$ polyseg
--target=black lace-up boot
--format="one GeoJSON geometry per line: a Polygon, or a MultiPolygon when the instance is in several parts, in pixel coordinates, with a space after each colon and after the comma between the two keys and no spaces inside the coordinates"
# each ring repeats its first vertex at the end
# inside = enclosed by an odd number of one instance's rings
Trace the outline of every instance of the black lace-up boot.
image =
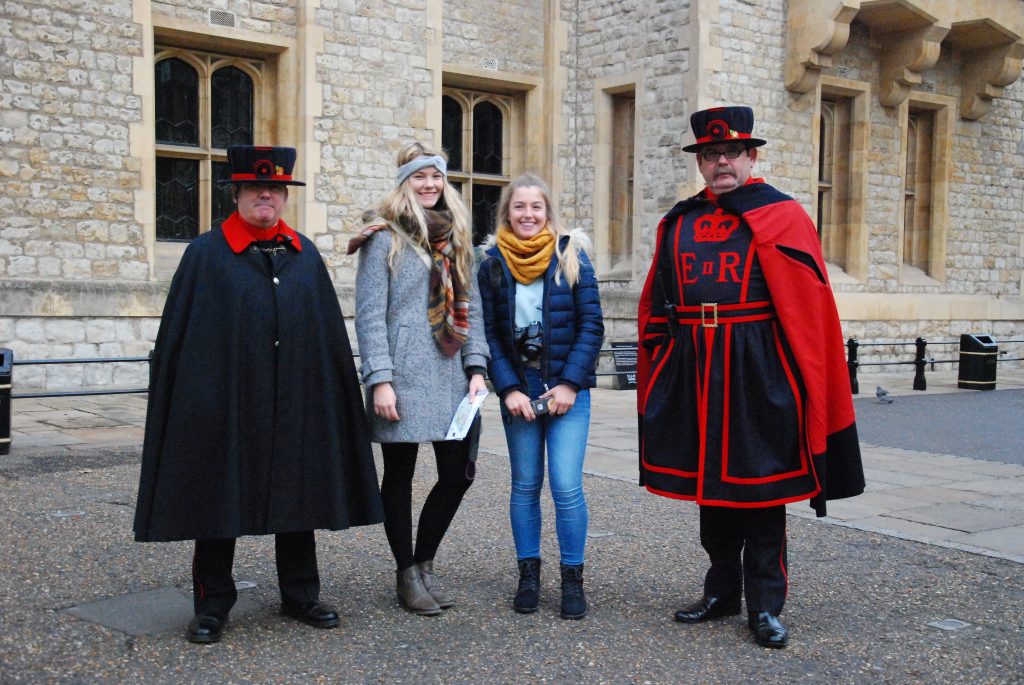
{"type": "Polygon", "coordinates": [[[564,619],[582,619],[587,613],[587,604],[583,588],[583,564],[575,565],[568,565],[560,564],[562,597],[560,617],[564,619]]]}
{"type": "Polygon", "coordinates": [[[539,602],[540,582],[540,574],[541,558],[526,558],[518,561],[520,576],[518,587],[513,603],[514,610],[520,613],[528,614],[537,611],[539,602]]]}

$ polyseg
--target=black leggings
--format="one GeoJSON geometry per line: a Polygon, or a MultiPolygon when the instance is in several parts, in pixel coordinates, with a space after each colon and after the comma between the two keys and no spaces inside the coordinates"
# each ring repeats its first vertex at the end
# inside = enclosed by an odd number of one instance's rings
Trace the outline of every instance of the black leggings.
{"type": "Polygon", "coordinates": [[[381,443],[384,466],[381,488],[385,517],[384,527],[398,570],[403,570],[419,562],[433,560],[439,546],[472,480],[466,477],[470,454],[470,440],[433,442],[438,479],[425,501],[418,521],[415,554],[413,550],[411,514],[412,486],[419,444],[415,443],[381,443]]]}

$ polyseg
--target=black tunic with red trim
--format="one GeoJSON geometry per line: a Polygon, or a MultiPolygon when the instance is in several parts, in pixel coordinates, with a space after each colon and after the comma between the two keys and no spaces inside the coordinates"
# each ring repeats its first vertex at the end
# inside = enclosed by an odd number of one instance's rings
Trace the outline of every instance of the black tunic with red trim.
{"type": "Polygon", "coordinates": [[[638,397],[641,436],[640,483],[656,494],[727,507],[766,507],[810,498],[821,516],[825,500],[860,494],[864,484],[838,319],[813,227],[800,205],[759,180],[716,199],[706,191],[677,205],[660,223],[656,257],[641,298],[638,397]]]}

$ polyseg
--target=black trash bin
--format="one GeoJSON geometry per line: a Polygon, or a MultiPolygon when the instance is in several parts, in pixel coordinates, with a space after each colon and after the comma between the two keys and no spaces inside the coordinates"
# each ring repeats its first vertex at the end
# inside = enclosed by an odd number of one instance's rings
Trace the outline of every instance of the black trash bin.
{"type": "Polygon", "coordinates": [[[11,402],[12,382],[13,351],[6,348],[0,348],[0,455],[9,454],[11,443],[11,414],[12,406],[11,402]]]}
{"type": "Polygon", "coordinates": [[[996,373],[998,346],[995,340],[990,336],[984,335],[962,334],[960,342],[960,352],[958,382],[958,388],[982,390],[992,390],[996,388],[996,373]]]}

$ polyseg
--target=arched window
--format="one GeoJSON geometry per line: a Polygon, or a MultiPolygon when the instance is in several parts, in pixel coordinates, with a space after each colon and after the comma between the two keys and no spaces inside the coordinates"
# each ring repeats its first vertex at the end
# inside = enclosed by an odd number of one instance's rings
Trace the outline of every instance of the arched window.
{"type": "Polygon", "coordinates": [[[215,70],[211,80],[211,135],[213,148],[225,149],[232,145],[252,144],[253,136],[253,81],[245,72],[233,65],[215,70]]]}
{"type": "Polygon", "coordinates": [[[220,225],[234,209],[228,186],[217,182],[229,177],[225,148],[237,144],[254,144],[256,95],[264,65],[260,61],[168,48],[157,48],[155,68],[156,150],[156,238],[162,241],[186,241],[211,228],[220,225]]]}
{"type": "Polygon", "coordinates": [[[513,97],[462,90],[446,89],[442,101],[442,144],[449,156],[449,181],[460,190],[472,214],[475,245],[482,243],[495,228],[495,219],[502,189],[510,179],[509,162],[510,136],[509,125],[513,97]]]}
{"type": "Polygon", "coordinates": [[[504,153],[503,146],[503,117],[499,108],[490,102],[483,101],[476,104],[473,109],[473,170],[479,173],[501,174],[504,153]]]}
{"type": "Polygon", "coordinates": [[[449,156],[448,163],[449,170],[462,170],[462,162],[463,113],[460,103],[452,97],[445,95],[442,99],[442,146],[449,156]]]}
{"type": "Polygon", "coordinates": [[[197,70],[182,59],[170,58],[157,63],[155,69],[156,141],[160,143],[199,146],[199,78],[197,70]]]}

